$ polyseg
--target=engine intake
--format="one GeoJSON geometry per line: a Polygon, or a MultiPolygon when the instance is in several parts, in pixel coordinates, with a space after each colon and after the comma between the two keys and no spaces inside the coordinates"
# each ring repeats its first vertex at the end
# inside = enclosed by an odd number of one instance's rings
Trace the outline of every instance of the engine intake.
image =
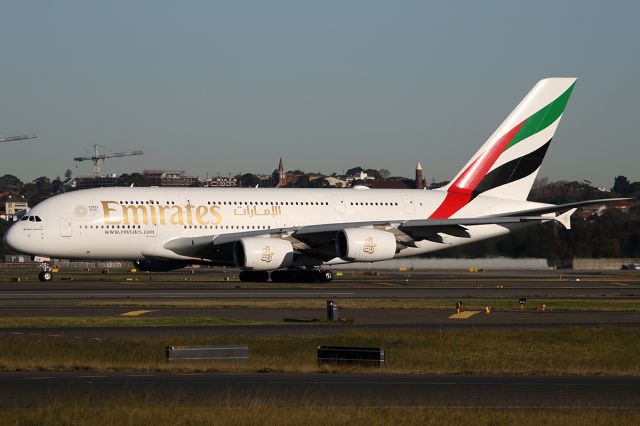
{"type": "Polygon", "coordinates": [[[259,237],[251,237],[247,238],[243,238],[235,242],[233,248],[233,255],[236,266],[246,270],[269,271],[287,267],[292,265],[294,256],[292,244],[287,240],[259,237]]]}
{"type": "Polygon", "coordinates": [[[396,253],[396,240],[394,234],[384,231],[375,229],[355,228],[348,228],[338,232],[336,236],[336,248],[337,256],[344,260],[362,262],[371,262],[392,259],[396,253]]]}

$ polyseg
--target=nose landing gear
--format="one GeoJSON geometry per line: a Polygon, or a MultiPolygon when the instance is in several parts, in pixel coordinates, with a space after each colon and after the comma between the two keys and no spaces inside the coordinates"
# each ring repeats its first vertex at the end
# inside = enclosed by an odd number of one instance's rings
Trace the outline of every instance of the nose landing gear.
{"type": "Polygon", "coordinates": [[[39,280],[43,282],[50,282],[53,278],[53,269],[51,266],[51,258],[45,258],[36,256],[34,259],[35,261],[39,262],[39,268],[43,270],[38,274],[39,280]]]}

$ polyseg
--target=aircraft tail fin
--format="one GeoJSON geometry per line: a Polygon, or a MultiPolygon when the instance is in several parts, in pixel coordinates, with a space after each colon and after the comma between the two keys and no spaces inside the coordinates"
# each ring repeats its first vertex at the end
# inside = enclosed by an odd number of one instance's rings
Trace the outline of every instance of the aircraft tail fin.
{"type": "Polygon", "coordinates": [[[449,184],[441,189],[447,191],[447,197],[440,207],[434,212],[431,218],[445,218],[451,216],[479,194],[525,201],[528,195],[558,125],[575,84],[576,78],[548,78],[538,82],[505,120],[480,148],[449,184]]]}

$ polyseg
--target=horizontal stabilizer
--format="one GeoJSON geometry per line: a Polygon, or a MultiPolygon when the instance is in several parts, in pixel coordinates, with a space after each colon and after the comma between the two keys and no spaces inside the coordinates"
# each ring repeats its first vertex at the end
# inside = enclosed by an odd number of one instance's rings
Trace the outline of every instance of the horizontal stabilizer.
{"type": "Polygon", "coordinates": [[[562,224],[565,229],[570,230],[571,228],[571,224],[570,220],[571,216],[577,209],[578,208],[574,208],[572,209],[567,211],[561,214],[557,215],[555,219],[558,223],[562,224]]]}

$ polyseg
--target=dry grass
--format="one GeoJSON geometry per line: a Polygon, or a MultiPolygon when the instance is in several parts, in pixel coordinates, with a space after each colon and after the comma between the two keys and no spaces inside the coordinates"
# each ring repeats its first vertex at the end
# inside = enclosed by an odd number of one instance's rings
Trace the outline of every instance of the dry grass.
{"type": "Polygon", "coordinates": [[[275,404],[270,401],[250,400],[221,403],[211,402],[197,405],[192,402],[175,400],[162,402],[138,396],[128,397],[110,397],[97,401],[86,398],[68,401],[59,400],[30,409],[10,410],[0,410],[0,423],[6,425],[40,424],[53,425],[201,425],[263,425],[267,424],[288,425],[362,425],[372,426],[396,424],[417,425],[452,425],[467,424],[490,425],[552,425],[585,424],[595,425],[626,424],[632,425],[640,423],[640,415],[638,411],[590,409],[542,409],[530,410],[436,407],[330,407],[309,403],[291,406],[275,404]]]}
{"type": "Polygon", "coordinates": [[[386,355],[385,372],[397,372],[449,374],[636,375],[640,374],[638,355],[640,351],[640,327],[611,327],[595,328],[491,330],[484,329],[374,333],[368,332],[347,332],[338,335],[280,336],[257,337],[247,336],[208,338],[194,338],[183,334],[170,337],[122,338],[99,341],[87,339],[22,335],[7,335],[0,340],[0,370],[87,370],[110,371],[226,371],[245,372],[264,371],[285,372],[358,371],[364,368],[317,367],[316,362],[316,346],[324,345],[383,347],[386,355]],[[250,349],[249,364],[189,363],[167,363],[164,359],[164,348],[168,345],[195,345],[200,344],[248,344],[250,349]]]}
{"type": "Polygon", "coordinates": [[[0,317],[0,329],[47,328],[67,328],[71,327],[78,328],[111,327],[173,327],[188,326],[255,325],[282,324],[282,322],[276,322],[230,319],[211,317],[128,317],[116,316],[114,317],[0,317]]]}
{"type": "MultiPolygon", "coordinates": [[[[326,305],[326,299],[319,299],[255,300],[200,300],[178,301],[129,300],[123,301],[102,301],[80,302],[78,306],[87,307],[99,307],[151,309],[174,308],[255,309],[324,309],[326,305]]],[[[507,311],[521,310],[517,299],[471,299],[467,298],[449,299],[409,298],[405,299],[337,299],[340,309],[415,309],[454,310],[457,301],[462,300],[464,308],[468,310],[482,310],[488,305],[500,310],[507,311]]],[[[527,306],[528,310],[535,310],[540,304],[545,304],[548,311],[558,310],[577,311],[620,311],[633,312],[640,311],[640,300],[634,299],[579,299],[559,300],[527,299],[527,306]]]]}

